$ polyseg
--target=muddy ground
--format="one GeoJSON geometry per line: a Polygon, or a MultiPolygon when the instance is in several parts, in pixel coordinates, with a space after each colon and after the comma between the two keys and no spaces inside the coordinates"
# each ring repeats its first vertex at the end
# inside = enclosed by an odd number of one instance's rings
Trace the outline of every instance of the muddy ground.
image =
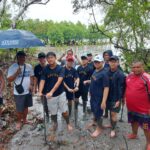
{"type": "MultiPolygon", "coordinates": [[[[45,142],[44,137],[44,128],[42,123],[35,126],[27,125],[23,126],[22,130],[18,132],[13,136],[12,140],[8,143],[7,148],[9,150],[64,150],[97,150],[95,149],[104,150],[127,150],[127,146],[129,150],[144,150],[144,147],[145,141],[143,133],[140,128],[139,133],[139,139],[130,141],[125,138],[125,135],[131,130],[130,126],[127,122],[126,113],[126,109],[123,116],[123,118],[124,122],[119,122],[117,125],[117,137],[113,139],[109,138],[110,129],[105,129],[99,137],[95,138],[91,138],[90,133],[94,131],[94,127],[89,130],[86,130],[85,127],[92,119],[92,114],[89,110],[85,119],[85,115],[82,112],[82,105],[79,105],[79,113],[78,126],[80,127],[75,128],[74,125],[74,117],[72,114],[71,123],[75,129],[71,132],[68,132],[66,128],[66,124],[64,120],[59,113],[59,115],[58,121],[59,119],[59,124],[58,131],[55,133],[49,132],[48,128],[50,128],[51,122],[47,125],[47,129],[48,134],[47,136],[47,140],[52,140],[51,145],[47,145],[45,142]]],[[[28,119],[32,120],[33,121],[34,116],[41,118],[43,117],[43,110],[41,102],[40,102],[38,97],[34,96],[34,106],[30,109],[30,113],[28,117],[28,119]]],[[[108,119],[104,119],[104,124],[108,124],[109,123],[108,119]]],[[[119,115],[118,119],[119,117],[120,119],[120,113],[119,115]]]]}
{"type": "MultiPolygon", "coordinates": [[[[5,134],[9,136],[8,140],[11,139],[8,143],[6,139],[6,145],[0,144],[0,150],[87,150],[85,149],[92,150],[97,150],[95,149],[104,150],[144,150],[145,142],[144,134],[140,128],[139,131],[139,137],[137,140],[133,140],[129,141],[125,137],[131,130],[130,126],[127,122],[126,108],[123,117],[124,122],[118,122],[117,127],[117,137],[113,139],[109,138],[110,129],[103,130],[102,134],[97,138],[91,138],[90,133],[94,132],[94,127],[89,130],[85,130],[85,126],[90,123],[93,117],[89,110],[87,114],[86,119],[82,111],[82,105],[79,106],[78,128],[74,127],[74,115],[71,119],[71,124],[73,125],[74,129],[71,133],[66,130],[66,124],[64,120],[59,113],[59,125],[57,133],[53,133],[48,130],[52,123],[46,124],[47,130],[47,140],[52,140],[51,145],[48,145],[45,143],[44,136],[43,115],[43,108],[41,103],[38,97],[34,95],[34,104],[32,108],[30,108],[30,112],[27,118],[32,121],[35,125],[24,125],[22,129],[14,135],[15,131],[12,134],[5,134]],[[13,138],[11,136],[14,134],[13,138]]],[[[45,47],[47,48],[40,49],[40,51],[48,52],[50,50],[54,51],[60,55],[63,51],[58,50],[45,47]]],[[[11,124],[11,128],[9,127],[8,131],[13,131],[15,127],[15,120],[12,116],[11,124]]],[[[93,54],[95,54],[100,50],[97,47],[93,52],[93,48],[89,48],[91,49],[93,54]]],[[[104,124],[108,124],[109,120],[104,118],[104,124]]],[[[79,51],[75,51],[76,55],[80,55],[79,51]]],[[[3,69],[7,70],[7,69],[10,64],[3,69]]],[[[12,110],[14,108],[7,108],[8,110],[12,110]]],[[[5,133],[2,130],[0,133],[4,133],[4,137],[5,133]]],[[[11,98],[7,92],[7,96],[11,98]]],[[[120,118],[120,113],[117,117],[120,118]]],[[[87,49],[85,46],[85,52],[87,49]]],[[[0,141],[2,140],[0,136],[0,141]]],[[[14,111],[13,114],[14,117],[14,111]]]]}

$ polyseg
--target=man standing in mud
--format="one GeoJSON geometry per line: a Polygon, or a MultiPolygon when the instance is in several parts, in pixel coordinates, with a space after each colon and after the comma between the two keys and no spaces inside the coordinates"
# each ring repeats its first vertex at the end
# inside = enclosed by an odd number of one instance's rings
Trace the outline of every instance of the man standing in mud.
{"type": "MultiPolygon", "coordinates": [[[[65,67],[64,85],[66,94],[66,98],[68,102],[68,104],[69,116],[71,117],[72,110],[72,106],[73,100],[75,100],[75,91],[76,93],[79,89],[78,90],[79,84],[79,79],[77,71],[73,67],[74,60],[73,57],[67,57],[67,63],[65,67]]],[[[78,103],[77,101],[74,101],[75,109],[78,109],[78,103]]]]}
{"type": "Polygon", "coordinates": [[[110,124],[111,130],[110,137],[112,138],[116,136],[116,131],[117,117],[117,113],[119,113],[121,104],[121,100],[123,99],[125,88],[125,76],[121,70],[119,68],[119,58],[116,56],[111,56],[109,60],[109,65],[110,67],[107,72],[108,73],[109,81],[109,93],[107,101],[107,107],[110,112],[110,124]]]}
{"type": "Polygon", "coordinates": [[[100,135],[102,131],[102,121],[103,111],[105,110],[106,106],[106,101],[108,96],[109,88],[109,81],[107,73],[103,66],[103,59],[100,55],[96,55],[98,56],[95,56],[94,61],[95,70],[93,74],[92,75],[91,80],[89,80],[85,81],[86,84],[90,84],[90,92],[91,100],[90,98],[91,109],[93,113],[94,117],[94,122],[88,125],[88,128],[94,126],[92,125],[96,124],[96,129],[91,135],[92,137],[96,137],[100,135]]]}
{"type": "Polygon", "coordinates": [[[63,84],[64,72],[64,68],[57,64],[56,61],[56,54],[53,52],[48,52],[46,57],[47,59],[48,64],[44,69],[43,74],[41,78],[39,92],[39,96],[41,96],[45,95],[47,99],[48,106],[52,121],[53,121],[53,125],[52,130],[54,131],[56,130],[58,125],[57,120],[57,116],[58,110],[59,108],[62,114],[62,115],[66,121],[67,125],[68,131],[70,131],[73,129],[71,125],[70,126],[69,118],[67,102],[64,97],[64,89],[63,84]]]}
{"type": "Polygon", "coordinates": [[[25,62],[26,58],[26,55],[24,51],[18,51],[16,56],[17,60],[17,63],[12,64],[9,68],[7,78],[9,82],[14,82],[14,97],[16,105],[17,115],[18,122],[17,122],[16,126],[16,130],[20,130],[23,124],[29,123],[26,119],[28,112],[28,107],[30,107],[33,105],[32,102],[32,97],[31,93],[33,89],[33,75],[34,75],[32,67],[30,64],[26,64],[25,62]]]}
{"type": "Polygon", "coordinates": [[[79,66],[77,70],[79,77],[80,81],[79,86],[79,90],[75,93],[76,101],[79,101],[79,98],[82,97],[83,107],[83,112],[85,116],[86,114],[86,110],[88,98],[88,94],[89,86],[88,84],[84,84],[84,81],[89,80],[91,76],[92,72],[91,68],[88,66],[88,60],[86,55],[82,55],[84,56],[81,56],[82,65],[79,66]]]}
{"type": "MultiPolygon", "coordinates": [[[[103,52],[104,63],[104,67],[106,71],[107,70],[110,68],[109,64],[109,60],[112,55],[113,57],[113,53],[112,50],[107,50],[103,52]]],[[[104,113],[104,117],[103,115],[104,118],[108,118],[108,110],[107,105],[104,113]]]]}
{"type": "Polygon", "coordinates": [[[140,61],[136,61],[132,63],[132,73],[127,76],[126,81],[126,93],[125,95],[126,99],[126,103],[128,111],[128,122],[131,123],[132,131],[132,133],[128,135],[128,138],[131,139],[136,139],[137,137],[138,128],[139,126],[143,129],[146,139],[146,150],[150,150],[150,75],[145,72],[144,69],[143,63],[140,61]]]}
{"type": "MultiPolygon", "coordinates": [[[[33,92],[35,95],[38,91],[39,93],[39,86],[42,74],[43,74],[43,71],[47,64],[46,60],[46,56],[45,53],[42,52],[38,54],[38,58],[39,64],[36,65],[34,69],[34,88],[33,92]]],[[[49,120],[49,114],[48,110],[47,101],[46,100],[42,102],[45,102],[43,103],[46,114],[46,119],[48,123],[49,120]]]]}

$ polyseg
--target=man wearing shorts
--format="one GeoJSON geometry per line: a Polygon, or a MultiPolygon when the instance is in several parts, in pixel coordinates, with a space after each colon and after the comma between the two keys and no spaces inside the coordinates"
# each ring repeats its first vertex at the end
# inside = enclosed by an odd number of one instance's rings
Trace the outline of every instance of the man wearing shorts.
{"type": "MultiPolygon", "coordinates": [[[[69,116],[71,116],[72,108],[72,101],[75,100],[75,92],[79,91],[78,90],[79,84],[79,79],[78,74],[76,70],[76,69],[73,68],[74,58],[72,57],[67,57],[66,62],[67,60],[67,63],[65,67],[65,71],[64,84],[66,95],[67,101],[68,99],[68,104],[69,116]]],[[[78,102],[76,101],[74,101],[75,105],[76,110],[78,106],[78,102]]]]}
{"type": "Polygon", "coordinates": [[[79,86],[79,90],[75,93],[76,101],[79,101],[79,98],[82,97],[83,107],[83,112],[85,115],[86,111],[86,108],[88,99],[88,95],[89,85],[84,83],[84,81],[89,80],[91,76],[92,72],[92,71],[88,65],[88,60],[86,55],[82,55],[84,56],[81,56],[82,65],[79,66],[77,70],[79,76],[80,82],[79,86]]]}
{"type": "Polygon", "coordinates": [[[16,105],[17,117],[18,121],[16,125],[16,129],[19,130],[20,130],[23,124],[22,125],[22,120],[24,124],[29,123],[26,119],[28,112],[28,107],[30,107],[33,105],[32,102],[32,97],[31,93],[33,89],[33,75],[34,75],[32,67],[30,64],[26,64],[25,62],[26,58],[26,53],[25,55],[24,51],[18,51],[16,56],[17,60],[17,63],[12,64],[9,68],[7,78],[9,82],[13,82],[14,80],[14,96],[16,105]],[[22,85],[23,89],[23,90],[21,93],[17,91],[16,86],[17,85],[21,84],[21,81],[23,77],[22,85]]]}
{"type": "Polygon", "coordinates": [[[91,80],[89,80],[85,81],[86,84],[90,84],[90,94],[91,98],[90,99],[91,109],[93,113],[94,117],[94,122],[88,125],[88,128],[91,127],[96,124],[96,129],[91,135],[92,137],[96,137],[100,135],[102,131],[102,121],[103,111],[105,110],[106,106],[106,101],[108,96],[109,88],[109,79],[106,71],[103,67],[103,59],[100,55],[96,55],[98,56],[95,56],[94,61],[95,70],[93,74],[92,75],[91,80]]]}
{"type": "Polygon", "coordinates": [[[126,79],[126,93],[125,95],[126,99],[126,103],[128,111],[128,120],[130,124],[131,122],[132,132],[132,133],[128,135],[128,138],[131,139],[136,139],[137,137],[138,127],[140,126],[144,132],[144,133],[146,140],[146,150],[150,150],[150,75],[144,71],[144,66],[142,62],[140,61],[136,61],[132,63],[132,73],[129,74],[126,79]]]}
{"type": "Polygon", "coordinates": [[[71,131],[72,129],[72,127],[69,122],[69,117],[67,103],[66,99],[64,97],[64,88],[63,84],[64,72],[64,68],[57,64],[56,61],[56,54],[52,52],[48,52],[46,57],[47,59],[48,64],[45,68],[43,72],[43,74],[41,78],[40,85],[39,94],[40,96],[45,95],[47,99],[48,106],[52,121],[53,121],[53,125],[52,129],[55,131],[56,130],[58,125],[57,121],[57,117],[58,109],[60,110],[63,116],[66,121],[68,130],[71,131]]]}
{"type": "MultiPolygon", "coordinates": [[[[39,86],[42,74],[43,74],[43,71],[47,64],[46,57],[45,53],[41,52],[38,54],[38,58],[39,64],[36,65],[34,69],[34,88],[33,92],[36,94],[38,91],[39,93],[39,86]]],[[[46,114],[46,119],[48,123],[49,121],[49,114],[48,110],[47,101],[46,100],[42,102],[45,102],[43,103],[46,114]]]]}
{"type": "Polygon", "coordinates": [[[108,69],[107,74],[108,72],[109,82],[109,93],[107,101],[107,107],[110,112],[110,118],[111,130],[110,137],[112,138],[116,136],[116,132],[117,116],[118,112],[119,114],[121,104],[121,100],[123,99],[125,88],[125,76],[121,70],[119,68],[119,58],[116,56],[112,56],[111,58],[110,56],[109,63],[110,69],[108,69]]]}

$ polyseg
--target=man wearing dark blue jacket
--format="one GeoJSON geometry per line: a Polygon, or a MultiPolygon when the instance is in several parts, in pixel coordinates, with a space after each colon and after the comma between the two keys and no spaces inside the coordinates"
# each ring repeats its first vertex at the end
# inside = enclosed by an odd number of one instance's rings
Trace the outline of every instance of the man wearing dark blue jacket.
{"type": "Polygon", "coordinates": [[[123,98],[125,87],[125,76],[123,72],[118,68],[119,64],[119,60],[117,56],[112,56],[111,58],[110,56],[109,62],[110,68],[107,72],[109,77],[109,93],[107,101],[107,107],[110,112],[110,116],[111,130],[110,137],[112,137],[112,138],[116,136],[115,128],[117,123],[117,112],[118,114],[120,110],[121,100],[123,98]]]}

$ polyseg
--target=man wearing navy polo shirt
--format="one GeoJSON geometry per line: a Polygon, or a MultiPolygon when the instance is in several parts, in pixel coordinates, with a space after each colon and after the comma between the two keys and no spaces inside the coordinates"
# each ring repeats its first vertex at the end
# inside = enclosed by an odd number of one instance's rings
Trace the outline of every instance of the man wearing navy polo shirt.
{"type": "MultiPolygon", "coordinates": [[[[35,95],[39,90],[39,86],[42,74],[43,74],[43,71],[47,64],[46,61],[46,57],[45,53],[42,52],[38,54],[38,58],[39,64],[36,65],[34,69],[34,90],[33,91],[35,95]]],[[[47,101],[44,102],[44,107],[46,114],[46,119],[48,123],[49,120],[49,114],[48,110],[47,101]]]]}
{"type": "MultiPolygon", "coordinates": [[[[67,63],[65,67],[65,71],[64,84],[65,89],[66,93],[66,97],[68,101],[69,116],[71,116],[72,106],[72,101],[76,99],[75,98],[74,96],[75,92],[79,91],[78,90],[79,84],[79,77],[77,71],[73,68],[74,58],[72,57],[67,57],[66,59],[67,63]]],[[[75,108],[77,108],[78,104],[78,103],[79,102],[75,101],[75,108]]]]}
{"type": "Polygon", "coordinates": [[[53,123],[53,128],[54,132],[56,130],[58,125],[57,122],[57,116],[58,110],[59,108],[63,116],[66,121],[68,130],[70,131],[73,129],[69,122],[69,117],[68,113],[67,102],[64,98],[64,89],[63,84],[64,72],[64,68],[57,64],[56,61],[56,54],[52,52],[48,52],[46,57],[47,59],[48,64],[45,68],[43,72],[43,74],[41,78],[40,85],[39,95],[42,96],[42,95],[46,95],[48,106],[51,116],[51,118],[54,124],[53,123]]]}
{"type": "Polygon", "coordinates": [[[37,90],[39,90],[39,86],[42,74],[43,74],[43,71],[46,66],[46,57],[45,53],[42,52],[38,54],[38,58],[39,64],[36,65],[34,69],[34,93],[37,93],[37,90]]]}
{"type": "MultiPolygon", "coordinates": [[[[92,137],[96,137],[101,134],[102,130],[102,121],[103,111],[105,110],[106,106],[106,101],[108,96],[109,88],[109,79],[106,71],[103,67],[103,59],[100,55],[96,55],[94,59],[94,65],[96,69],[92,75],[91,80],[88,80],[84,82],[87,84],[91,83],[90,84],[90,94],[91,98],[90,101],[91,105],[91,109],[94,115],[94,118],[96,122],[96,126],[97,126],[95,131],[91,134],[92,137]]],[[[93,123],[88,126],[88,127],[92,127],[94,123],[93,121],[93,123]]]]}
{"type": "Polygon", "coordinates": [[[116,136],[116,131],[117,117],[117,113],[119,113],[121,104],[121,101],[123,98],[124,93],[125,89],[125,76],[121,70],[119,68],[119,58],[116,56],[112,56],[111,58],[110,56],[109,63],[110,68],[107,72],[107,73],[109,77],[109,81],[110,85],[108,98],[107,101],[107,107],[110,112],[110,118],[111,130],[110,137],[112,138],[116,136]]]}
{"type": "Polygon", "coordinates": [[[86,113],[86,107],[88,99],[88,94],[89,86],[88,84],[84,84],[85,79],[86,80],[89,80],[91,76],[92,72],[92,71],[88,65],[88,60],[86,55],[82,55],[84,56],[81,56],[82,65],[79,66],[77,70],[79,76],[80,82],[79,86],[79,90],[75,93],[76,101],[79,101],[80,96],[82,97],[83,105],[83,113],[86,113]]]}

